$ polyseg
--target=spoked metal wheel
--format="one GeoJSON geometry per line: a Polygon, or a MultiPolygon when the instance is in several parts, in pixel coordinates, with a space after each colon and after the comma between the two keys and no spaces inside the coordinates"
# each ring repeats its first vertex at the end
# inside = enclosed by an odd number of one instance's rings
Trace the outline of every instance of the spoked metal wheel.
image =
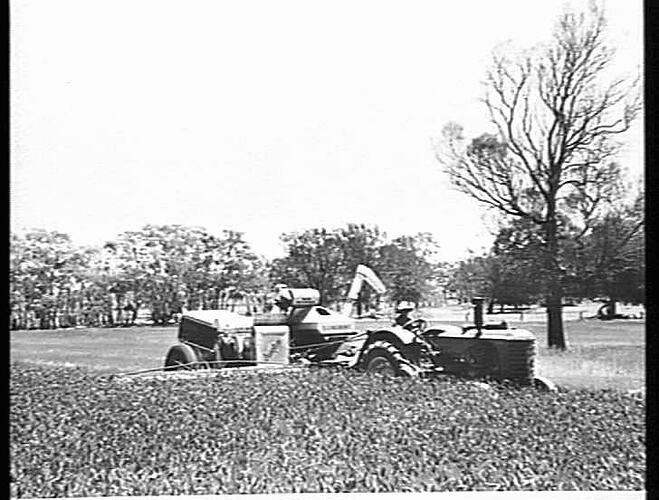
{"type": "Polygon", "coordinates": [[[178,344],[172,347],[171,347],[166,357],[165,364],[165,370],[189,370],[197,368],[198,362],[197,356],[193,348],[188,345],[182,344],[178,344]]]}
{"type": "Polygon", "coordinates": [[[392,361],[383,353],[380,355],[374,356],[367,365],[366,370],[369,373],[387,377],[392,377],[396,375],[396,370],[392,361]]]}

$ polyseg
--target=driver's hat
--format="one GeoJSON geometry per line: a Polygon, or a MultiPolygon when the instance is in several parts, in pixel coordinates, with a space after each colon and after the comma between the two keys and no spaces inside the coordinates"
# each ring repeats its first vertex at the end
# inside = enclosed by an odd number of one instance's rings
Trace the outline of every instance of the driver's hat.
{"type": "Polygon", "coordinates": [[[396,312],[398,312],[411,311],[415,309],[415,305],[408,301],[401,301],[396,307],[396,312]]]}

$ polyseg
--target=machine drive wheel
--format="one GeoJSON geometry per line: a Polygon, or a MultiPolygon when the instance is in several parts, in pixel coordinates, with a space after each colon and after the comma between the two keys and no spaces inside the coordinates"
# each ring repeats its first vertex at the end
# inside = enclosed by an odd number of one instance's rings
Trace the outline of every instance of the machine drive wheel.
{"type": "Polygon", "coordinates": [[[195,352],[191,346],[183,344],[177,344],[170,348],[165,361],[165,370],[188,370],[197,368],[199,361],[195,352]]]}
{"type": "Polygon", "coordinates": [[[482,378],[491,378],[498,379],[500,376],[500,367],[498,351],[494,346],[488,343],[480,343],[467,350],[462,359],[463,363],[461,369],[461,374],[467,378],[477,379],[482,378]]]}
{"type": "Polygon", "coordinates": [[[364,351],[362,366],[365,371],[370,374],[376,374],[385,377],[389,377],[400,376],[406,373],[400,368],[404,362],[404,358],[397,347],[386,341],[375,341],[367,347],[365,353],[364,351]]]}

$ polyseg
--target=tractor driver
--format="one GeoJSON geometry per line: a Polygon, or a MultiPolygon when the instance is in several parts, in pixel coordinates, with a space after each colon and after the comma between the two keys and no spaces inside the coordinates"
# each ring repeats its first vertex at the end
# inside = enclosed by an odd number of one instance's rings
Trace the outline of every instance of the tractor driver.
{"type": "Polygon", "coordinates": [[[293,298],[290,291],[286,285],[280,284],[275,286],[276,294],[274,302],[280,310],[282,312],[286,313],[292,304],[293,298]]]}
{"type": "Polygon", "coordinates": [[[404,301],[399,303],[395,310],[398,315],[395,319],[393,326],[400,326],[404,327],[413,320],[409,315],[414,309],[414,306],[411,302],[404,301]]]}

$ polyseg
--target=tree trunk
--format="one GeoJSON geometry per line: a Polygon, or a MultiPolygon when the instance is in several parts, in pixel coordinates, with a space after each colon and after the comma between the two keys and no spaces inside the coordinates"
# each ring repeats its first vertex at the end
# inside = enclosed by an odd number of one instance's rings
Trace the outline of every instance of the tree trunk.
{"type": "Polygon", "coordinates": [[[548,278],[546,302],[547,314],[547,337],[548,347],[563,350],[567,348],[562,319],[562,303],[563,293],[562,286],[561,271],[558,260],[559,254],[557,222],[556,217],[555,208],[551,202],[548,207],[548,212],[546,228],[547,262],[547,274],[548,278]]]}
{"type": "Polygon", "coordinates": [[[106,312],[107,322],[108,326],[114,326],[115,322],[114,323],[113,310],[113,305],[111,299],[110,301],[106,301],[106,312]]]}
{"type": "Polygon", "coordinates": [[[135,325],[138,315],[139,309],[141,304],[137,302],[135,302],[135,304],[134,308],[131,312],[131,318],[130,323],[131,325],[135,325]]]}
{"type": "Polygon", "coordinates": [[[548,347],[564,350],[568,347],[567,346],[564,333],[562,317],[562,295],[560,285],[550,292],[547,297],[547,331],[548,347]]]}

